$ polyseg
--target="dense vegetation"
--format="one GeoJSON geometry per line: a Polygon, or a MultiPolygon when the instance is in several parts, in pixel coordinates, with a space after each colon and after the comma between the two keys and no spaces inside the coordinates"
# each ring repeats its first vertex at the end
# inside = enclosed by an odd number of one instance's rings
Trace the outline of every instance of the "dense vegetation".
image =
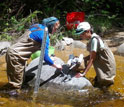
{"type": "MultiPolygon", "coordinates": [[[[95,28],[94,30],[98,33],[104,34],[106,32],[110,29],[112,29],[116,27],[121,28],[123,28],[124,24],[124,1],[122,0],[51,0],[53,1],[49,0],[0,0],[0,14],[1,12],[0,19],[0,40],[6,40],[4,39],[10,40],[13,38],[11,37],[20,36],[22,32],[32,24],[35,23],[40,23],[43,18],[51,16],[55,16],[59,18],[63,27],[65,27],[66,14],[69,12],[77,11],[81,11],[85,12],[85,20],[89,21],[94,27],[95,28]]],[[[73,36],[74,32],[67,31],[62,34],[59,35],[66,35],[64,36],[71,35],[73,36]]]]}

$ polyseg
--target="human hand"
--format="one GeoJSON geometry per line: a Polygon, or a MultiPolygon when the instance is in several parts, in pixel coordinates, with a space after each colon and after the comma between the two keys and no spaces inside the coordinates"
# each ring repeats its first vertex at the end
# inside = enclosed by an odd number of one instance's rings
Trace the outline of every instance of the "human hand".
{"type": "Polygon", "coordinates": [[[74,76],[77,78],[79,78],[85,76],[85,73],[81,74],[82,73],[78,73],[74,76]]]}
{"type": "Polygon", "coordinates": [[[57,64],[55,65],[57,69],[62,70],[62,66],[59,64],[57,64]]]}

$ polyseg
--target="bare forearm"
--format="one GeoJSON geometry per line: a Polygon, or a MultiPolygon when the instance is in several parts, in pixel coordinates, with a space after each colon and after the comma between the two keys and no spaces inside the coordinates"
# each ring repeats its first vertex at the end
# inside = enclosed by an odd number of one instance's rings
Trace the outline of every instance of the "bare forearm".
{"type": "Polygon", "coordinates": [[[89,55],[85,57],[84,56],[84,60],[89,60],[90,59],[90,55],[89,55]]]}
{"type": "Polygon", "coordinates": [[[93,63],[93,59],[90,59],[87,65],[87,66],[84,71],[85,74],[88,72],[93,63]]]}
{"type": "Polygon", "coordinates": [[[88,64],[89,63],[87,63],[90,58],[90,55],[89,55],[85,57],[84,58],[84,64],[86,68],[88,64]]]}
{"type": "Polygon", "coordinates": [[[96,56],[96,52],[92,51],[89,56],[85,57],[84,61],[85,60],[89,58],[89,60],[87,64],[85,69],[84,70],[83,74],[79,73],[81,74],[77,75],[79,77],[87,75],[86,74],[89,70],[92,65],[94,60],[95,60],[96,56]]]}
{"type": "Polygon", "coordinates": [[[58,69],[62,70],[62,66],[59,64],[53,64],[52,66],[56,68],[57,69],[58,69]]]}

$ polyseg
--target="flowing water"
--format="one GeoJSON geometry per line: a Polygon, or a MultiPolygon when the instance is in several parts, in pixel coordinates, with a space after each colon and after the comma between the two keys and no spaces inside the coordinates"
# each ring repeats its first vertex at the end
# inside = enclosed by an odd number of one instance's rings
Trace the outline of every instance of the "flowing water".
{"type": "MultiPolygon", "coordinates": [[[[111,86],[107,91],[106,89],[102,90],[96,88],[92,89],[86,89],[82,91],[69,91],[62,89],[54,89],[44,88],[40,89],[40,90],[37,97],[35,99],[33,96],[33,89],[23,89],[20,95],[19,96],[15,96],[13,97],[8,95],[7,91],[3,90],[0,90],[0,107],[123,107],[124,105],[124,97],[123,99],[124,93],[124,57],[116,55],[115,56],[117,68],[117,74],[115,78],[115,82],[113,86],[111,86]]],[[[63,61],[67,62],[68,58],[70,54],[74,54],[75,56],[79,56],[82,52],[84,55],[84,56],[88,54],[89,53],[85,50],[78,49],[74,48],[75,49],[67,47],[66,50],[67,51],[55,51],[55,55],[61,58],[63,61]]],[[[0,87],[1,87],[7,83],[6,69],[5,56],[1,56],[3,57],[0,57],[0,87]]],[[[95,72],[93,67],[91,67],[90,71],[89,71],[86,76],[92,83],[95,76],[95,72]]]]}

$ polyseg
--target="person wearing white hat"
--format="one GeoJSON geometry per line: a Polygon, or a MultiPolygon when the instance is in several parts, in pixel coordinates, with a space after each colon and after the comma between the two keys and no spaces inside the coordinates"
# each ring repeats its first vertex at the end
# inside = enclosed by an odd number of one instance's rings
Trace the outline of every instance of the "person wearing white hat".
{"type": "Polygon", "coordinates": [[[86,66],[83,73],[79,73],[75,76],[77,77],[81,77],[86,75],[86,74],[89,70],[92,65],[92,63],[95,69],[96,73],[96,74],[94,86],[101,88],[105,86],[106,87],[108,87],[114,83],[114,79],[116,74],[116,66],[115,59],[113,54],[107,45],[108,44],[105,44],[101,38],[95,33],[94,34],[92,28],[88,22],[82,22],[77,26],[76,33],[78,36],[79,34],[82,39],[89,39],[89,43],[87,45],[87,50],[91,53],[86,57],[84,57],[84,61],[86,66]]]}

